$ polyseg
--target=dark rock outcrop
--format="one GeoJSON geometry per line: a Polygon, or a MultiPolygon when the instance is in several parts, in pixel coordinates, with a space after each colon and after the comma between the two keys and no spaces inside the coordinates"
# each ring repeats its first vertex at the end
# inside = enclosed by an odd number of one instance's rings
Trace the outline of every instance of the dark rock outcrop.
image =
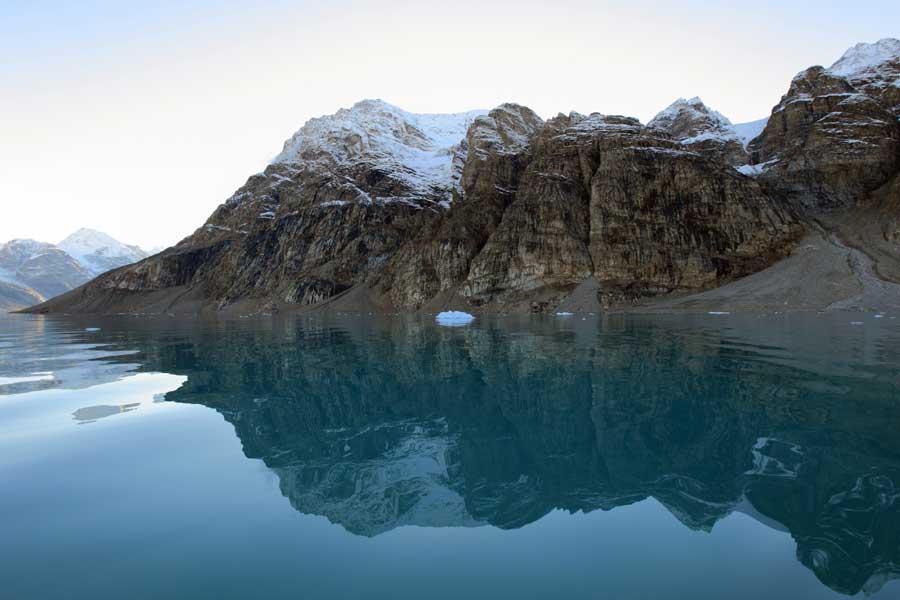
{"type": "Polygon", "coordinates": [[[900,60],[900,40],[887,38],[872,44],[860,43],[851,48],[828,70],[837,75],[845,77],[856,89],[877,100],[892,111],[900,119],[900,60]]]}
{"type": "MultiPolygon", "coordinates": [[[[893,90],[900,80],[900,41],[895,56],[870,54],[868,45],[854,47],[830,69],[813,67],[797,75],[782,100],[775,108],[762,135],[750,143],[749,149],[760,179],[803,210],[817,210],[853,207],[865,200],[874,191],[886,183],[900,168],[900,124],[897,119],[898,104],[893,90]]],[[[883,41],[871,46],[889,45],[883,41]]]]}
{"type": "Polygon", "coordinates": [[[417,308],[442,295],[454,292],[469,274],[472,261],[478,256],[498,227],[508,206],[515,200],[520,179],[531,158],[530,143],[543,126],[543,120],[528,108],[512,104],[505,104],[476,120],[467,132],[466,141],[468,156],[462,174],[461,185],[465,192],[457,205],[431,222],[426,229],[403,247],[391,261],[380,285],[382,293],[387,293],[395,305],[417,308]]]}
{"type": "Polygon", "coordinates": [[[677,143],[658,137],[631,118],[575,115],[551,120],[533,142],[533,156],[518,186],[517,192],[497,230],[472,265],[463,287],[463,295],[481,302],[497,302],[531,295],[537,290],[566,293],[590,276],[598,282],[605,297],[614,302],[678,290],[701,289],[765,266],[790,244],[795,224],[785,212],[772,205],[753,182],[727,167],[685,150],[677,143]]]}

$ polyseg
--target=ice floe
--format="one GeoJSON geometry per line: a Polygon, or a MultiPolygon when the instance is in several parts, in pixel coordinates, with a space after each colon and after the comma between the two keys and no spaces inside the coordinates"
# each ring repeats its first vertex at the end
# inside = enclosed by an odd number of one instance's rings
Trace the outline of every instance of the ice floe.
{"type": "Polygon", "coordinates": [[[439,325],[446,326],[462,326],[470,324],[475,320],[475,316],[465,312],[459,311],[446,311],[439,313],[436,317],[436,321],[439,325]]]}

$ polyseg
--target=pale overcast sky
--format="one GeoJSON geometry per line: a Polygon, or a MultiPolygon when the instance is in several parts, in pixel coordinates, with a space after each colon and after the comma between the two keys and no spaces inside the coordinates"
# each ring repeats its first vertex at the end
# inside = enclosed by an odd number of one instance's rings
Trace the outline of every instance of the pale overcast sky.
{"type": "Polygon", "coordinates": [[[125,242],[151,246],[174,243],[201,225],[214,208],[280,151],[283,142],[310,117],[326,114],[365,98],[380,98],[414,112],[453,112],[515,101],[529,106],[545,117],[568,111],[628,114],[645,122],[677,97],[698,96],[737,123],[765,117],[798,71],[813,64],[831,64],[853,43],[900,36],[900,1],[802,1],[706,2],[502,1],[314,2],[254,1],[159,2],[0,0],[0,241],[25,236],[55,243],[79,226],[100,229],[125,242]]]}

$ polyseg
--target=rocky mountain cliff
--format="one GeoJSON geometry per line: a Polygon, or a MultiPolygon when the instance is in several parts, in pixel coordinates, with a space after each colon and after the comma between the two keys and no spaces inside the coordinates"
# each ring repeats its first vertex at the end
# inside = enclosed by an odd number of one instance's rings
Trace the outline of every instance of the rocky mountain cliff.
{"type": "Polygon", "coordinates": [[[749,150],[759,178],[777,193],[804,210],[815,210],[853,207],[867,199],[868,195],[887,183],[900,167],[900,41],[883,40],[875,44],[860,44],[852,48],[828,70],[818,65],[798,74],[773,112],[762,134],[750,143],[749,150]]]}
{"type": "MultiPolygon", "coordinates": [[[[356,310],[430,310],[448,307],[506,311],[547,311],[572,306],[588,310],[639,303],[658,296],[703,291],[764,269],[791,253],[804,232],[825,222],[834,210],[862,209],[876,203],[890,208],[897,185],[886,187],[900,170],[900,128],[896,93],[900,56],[896,39],[855,46],[830,68],[812,67],[797,76],[769,119],[738,126],[697,99],[677,101],[645,126],[633,118],[598,114],[561,114],[545,122],[529,108],[509,103],[491,110],[445,115],[413,114],[378,100],[368,100],[305,124],[263,172],[253,176],[194,233],[176,246],[137,264],[107,274],[39,310],[194,313],[204,310],[249,311],[328,306],[356,310]]],[[[886,265],[896,258],[896,215],[886,208],[882,236],[886,265]]]]}
{"type": "Polygon", "coordinates": [[[700,98],[696,97],[689,100],[679,99],[663,111],[658,114],[648,123],[648,127],[666,133],[682,144],[686,149],[714,158],[723,158],[730,164],[737,166],[747,164],[749,157],[746,151],[746,143],[739,134],[735,126],[723,115],[705,105],[700,98]]]}

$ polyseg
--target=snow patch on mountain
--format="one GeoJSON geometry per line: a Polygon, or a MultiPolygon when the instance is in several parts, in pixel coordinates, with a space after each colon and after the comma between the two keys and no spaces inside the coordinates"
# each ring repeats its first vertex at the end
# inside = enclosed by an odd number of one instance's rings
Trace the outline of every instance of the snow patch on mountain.
{"type": "MultiPolygon", "coordinates": [[[[851,80],[875,74],[882,70],[890,63],[900,61],[900,39],[886,38],[874,43],[859,43],[847,50],[843,56],[828,69],[831,73],[851,80]]],[[[900,85],[895,79],[895,85],[900,85]]]]}
{"type": "Polygon", "coordinates": [[[648,128],[664,131],[683,144],[687,145],[711,140],[726,141],[738,140],[738,136],[732,123],[727,117],[705,105],[699,97],[689,99],[679,98],[668,107],[655,116],[648,124],[648,128]]]}
{"type": "Polygon", "coordinates": [[[311,119],[286,142],[281,153],[273,159],[273,164],[291,164],[321,167],[351,166],[357,164],[368,164],[407,186],[413,194],[430,195],[448,193],[458,186],[462,161],[454,159],[465,155],[464,140],[469,127],[476,118],[489,112],[483,110],[446,114],[423,114],[411,113],[380,100],[362,100],[349,109],[342,109],[332,115],[311,119]]]}
{"type": "Polygon", "coordinates": [[[689,145],[709,141],[716,141],[724,143],[739,142],[745,150],[750,141],[762,133],[769,119],[767,118],[745,123],[734,124],[724,115],[708,106],[698,97],[688,99],[680,98],[658,114],[648,124],[649,128],[666,132],[682,144],[689,145]]]}
{"type": "Polygon", "coordinates": [[[733,128],[737,136],[740,140],[745,149],[746,149],[749,143],[763,132],[770,118],[766,117],[755,121],[745,123],[735,124],[733,128]]]}
{"type": "Polygon", "coordinates": [[[733,125],[730,120],[720,113],[710,108],[697,96],[690,99],[679,98],[668,107],[659,113],[648,123],[648,127],[665,130],[673,129],[678,122],[682,121],[687,117],[695,121],[704,122],[710,130],[720,130],[726,133],[733,131],[733,125]]]}

